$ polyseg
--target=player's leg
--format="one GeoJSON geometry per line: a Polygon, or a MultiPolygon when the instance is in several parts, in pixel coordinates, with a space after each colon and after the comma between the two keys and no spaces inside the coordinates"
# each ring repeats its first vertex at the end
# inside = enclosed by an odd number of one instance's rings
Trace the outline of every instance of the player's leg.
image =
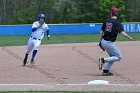
{"type": "Polygon", "coordinates": [[[107,53],[111,56],[107,58],[104,58],[105,62],[106,62],[105,67],[102,74],[105,75],[112,75],[114,74],[110,73],[110,71],[112,67],[115,62],[121,60],[122,58],[122,57],[121,53],[119,49],[116,45],[112,48],[111,52],[112,51],[111,53],[107,53]]]}
{"type": "Polygon", "coordinates": [[[105,64],[105,67],[102,74],[105,75],[112,75],[114,74],[110,73],[110,69],[111,69],[114,62],[121,60],[122,56],[120,51],[118,47],[112,42],[111,41],[107,41],[103,40],[102,45],[104,49],[106,49],[107,52],[110,57],[102,58],[105,64]],[[107,74],[104,74],[105,73],[107,74]]]}
{"type": "Polygon", "coordinates": [[[110,57],[108,57],[104,58],[105,62],[113,62],[120,61],[122,59],[122,55],[120,49],[113,43],[111,43],[107,46],[105,47],[107,47],[106,50],[110,57]]]}
{"type": "Polygon", "coordinates": [[[106,62],[103,70],[102,75],[106,76],[111,75],[112,75],[114,74],[110,72],[111,69],[115,61],[113,62],[106,62]]]}
{"type": "Polygon", "coordinates": [[[30,62],[33,63],[34,63],[34,60],[36,55],[38,51],[38,49],[41,43],[41,40],[36,40],[34,43],[34,49],[32,53],[32,57],[30,62]]]}
{"type": "MultiPolygon", "coordinates": [[[[112,61],[108,62],[105,62],[104,68],[102,74],[104,76],[109,76],[114,74],[110,72],[111,69],[115,61],[110,62],[112,61]]],[[[109,54],[110,57],[113,55],[109,54]]]]}
{"type": "Polygon", "coordinates": [[[119,48],[112,42],[110,41],[102,40],[102,45],[105,50],[106,50],[109,55],[109,57],[104,58],[104,61],[107,62],[113,62],[118,61],[122,59],[122,55],[119,48]]]}
{"type": "Polygon", "coordinates": [[[31,39],[29,39],[26,50],[25,55],[23,62],[23,66],[25,66],[26,65],[29,53],[32,51],[34,45],[33,44],[33,40],[31,39]]]}
{"type": "MultiPolygon", "coordinates": [[[[110,62],[112,61],[108,62],[106,62],[103,57],[102,60],[104,60],[104,68],[102,74],[104,76],[109,76],[114,74],[110,72],[111,69],[113,64],[115,61],[110,62]]],[[[108,54],[111,58],[112,55],[109,53],[108,54]]]]}

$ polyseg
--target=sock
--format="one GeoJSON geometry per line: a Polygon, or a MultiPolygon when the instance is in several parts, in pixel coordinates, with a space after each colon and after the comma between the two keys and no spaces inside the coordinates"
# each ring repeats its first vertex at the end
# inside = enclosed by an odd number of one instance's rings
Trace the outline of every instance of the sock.
{"type": "Polygon", "coordinates": [[[34,50],[32,54],[32,59],[30,60],[33,60],[33,62],[36,55],[37,51],[38,50],[34,50]]]}
{"type": "Polygon", "coordinates": [[[25,55],[25,59],[28,59],[28,55],[30,55],[26,53],[25,55]]]}

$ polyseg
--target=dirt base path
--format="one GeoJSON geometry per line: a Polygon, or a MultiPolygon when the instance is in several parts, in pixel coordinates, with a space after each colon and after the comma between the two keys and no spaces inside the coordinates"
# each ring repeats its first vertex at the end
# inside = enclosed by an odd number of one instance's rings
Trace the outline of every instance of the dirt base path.
{"type": "MultiPolygon", "coordinates": [[[[23,67],[22,65],[22,61],[24,57],[24,53],[27,46],[25,46],[0,47],[0,90],[62,90],[67,90],[72,91],[70,90],[78,91],[76,90],[89,91],[98,91],[96,90],[105,91],[140,91],[140,61],[139,63],[140,55],[139,49],[140,47],[140,43],[139,41],[135,42],[133,41],[131,42],[118,42],[116,43],[119,47],[122,52],[123,56],[123,58],[120,62],[116,62],[113,66],[112,72],[116,75],[112,76],[104,77],[106,76],[101,76],[101,71],[99,71],[97,65],[99,56],[100,57],[108,56],[105,52],[101,53],[102,51],[98,48],[97,43],[91,43],[69,44],[59,44],[45,45],[41,45],[37,55],[36,58],[35,65],[31,65],[29,61],[27,66],[23,67]],[[88,82],[94,80],[105,80],[109,81],[110,85],[102,86],[88,85],[88,82]]],[[[31,54],[30,54],[28,62],[29,60],[30,61],[31,54]]]]}

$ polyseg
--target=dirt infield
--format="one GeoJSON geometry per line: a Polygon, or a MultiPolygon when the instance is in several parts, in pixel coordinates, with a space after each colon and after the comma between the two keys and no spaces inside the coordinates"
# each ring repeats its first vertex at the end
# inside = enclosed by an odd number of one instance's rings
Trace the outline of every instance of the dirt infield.
{"type": "Polygon", "coordinates": [[[69,44],[59,44],[45,45],[41,45],[38,53],[36,57],[36,65],[31,65],[29,61],[27,65],[28,66],[23,67],[22,65],[22,61],[23,59],[26,46],[0,47],[0,90],[55,90],[59,90],[64,91],[62,90],[87,91],[139,91],[140,93],[140,61],[139,63],[140,55],[139,49],[140,47],[140,43],[139,41],[133,42],[135,41],[127,42],[118,42],[116,43],[119,47],[122,52],[123,56],[123,58],[120,62],[116,62],[113,66],[112,72],[116,75],[112,76],[101,76],[101,71],[99,71],[97,66],[98,58],[103,56],[107,56],[106,52],[101,53],[101,50],[98,48],[97,43],[91,43],[69,44]],[[94,80],[106,80],[111,84],[102,86],[96,85],[88,85],[88,82],[94,80]]]}

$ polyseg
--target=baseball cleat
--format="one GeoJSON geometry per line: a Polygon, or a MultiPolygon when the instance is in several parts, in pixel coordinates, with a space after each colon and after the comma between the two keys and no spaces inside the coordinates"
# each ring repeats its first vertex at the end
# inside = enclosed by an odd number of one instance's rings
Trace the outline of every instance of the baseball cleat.
{"type": "Polygon", "coordinates": [[[27,59],[25,57],[23,61],[23,66],[25,66],[27,62],[27,59]]]}
{"type": "Polygon", "coordinates": [[[99,63],[98,64],[99,70],[102,70],[102,67],[105,62],[104,63],[104,58],[99,57],[101,58],[99,58],[99,63]]]}
{"type": "Polygon", "coordinates": [[[103,72],[102,75],[103,76],[113,76],[113,73],[109,72],[105,72],[107,73],[103,72]]]}
{"type": "Polygon", "coordinates": [[[32,59],[30,60],[31,64],[35,64],[34,60],[32,59]]]}

